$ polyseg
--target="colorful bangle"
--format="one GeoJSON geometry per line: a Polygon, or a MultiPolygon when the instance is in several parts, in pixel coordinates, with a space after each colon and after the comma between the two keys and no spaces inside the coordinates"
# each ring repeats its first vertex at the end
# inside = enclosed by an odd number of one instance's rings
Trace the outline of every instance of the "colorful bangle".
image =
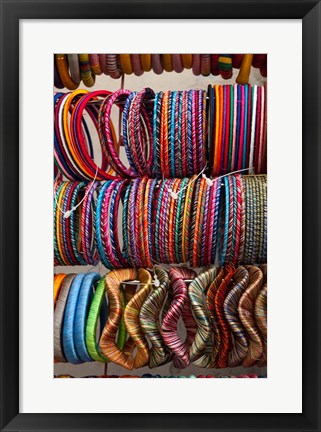
{"type": "Polygon", "coordinates": [[[189,347],[196,333],[195,324],[192,318],[192,314],[187,314],[187,309],[190,309],[190,303],[188,297],[188,290],[184,279],[194,279],[195,275],[195,272],[187,268],[181,267],[172,267],[169,272],[169,277],[173,294],[173,299],[168,311],[163,319],[161,328],[164,341],[174,354],[173,362],[176,367],[181,369],[189,365],[190,361],[189,356],[189,347]],[[178,320],[183,313],[185,313],[185,319],[184,321],[187,333],[185,342],[183,343],[178,336],[177,329],[178,320]],[[194,326],[190,324],[193,321],[194,326]]]}
{"type": "Polygon", "coordinates": [[[240,266],[237,269],[233,277],[233,284],[224,301],[224,314],[231,332],[233,336],[232,340],[233,346],[228,355],[228,367],[234,367],[239,366],[247,355],[249,345],[246,332],[240,319],[238,311],[238,307],[241,296],[248,285],[249,277],[249,273],[245,268],[240,266]]]}
{"type": "Polygon", "coordinates": [[[260,332],[255,321],[254,310],[256,298],[261,289],[263,281],[263,273],[258,267],[250,266],[245,267],[249,273],[249,280],[248,285],[239,302],[238,309],[239,316],[246,331],[249,341],[249,348],[247,354],[242,363],[243,367],[251,367],[256,361],[260,360],[263,353],[263,346],[260,332]]]}
{"type": "Polygon", "coordinates": [[[100,75],[102,74],[102,70],[100,66],[100,62],[98,54],[89,54],[89,58],[91,70],[94,74],[95,75],[100,75]]]}
{"type": "Polygon", "coordinates": [[[159,282],[159,286],[155,287],[140,309],[139,318],[142,329],[152,346],[151,346],[149,354],[149,367],[152,368],[163,365],[170,361],[172,356],[163,339],[160,329],[161,325],[160,316],[161,311],[165,302],[169,287],[169,280],[167,272],[161,268],[155,267],[155,273],[159,282]]]}
{"type": "Polygon", "coordinates": [[[89,56],[88,54],[78,54],[80,67],[80,72],[81,78],[85,86],[90,87],[92,87],[95,83],[95,76],[92,72],[90,65],[89,56]]]}

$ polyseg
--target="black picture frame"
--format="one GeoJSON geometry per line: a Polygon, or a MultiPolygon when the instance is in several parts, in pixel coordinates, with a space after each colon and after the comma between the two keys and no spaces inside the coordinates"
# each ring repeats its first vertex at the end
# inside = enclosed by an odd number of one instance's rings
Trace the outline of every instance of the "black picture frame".
{"type": "Polygon", "coordinates": [[[1,57],[0,128],[1,140],[0,155],[1,205],[0,218],[1,338],[1,431],[140,431],[201,431],[320,431],[320,413],[321,409],[320,388],[320,350],[321,346],[320,321],[321,312],[320,301],[320,174],[321,170],[320,157],[321,144],[320,139],[321,112],[320,108],[321,62],[320,50],[321,44],[321,2],[308,0],[254,1],[221,0],[181,1],[175,0],[170,2],[158,1],[59,1],[1,0],[1,57]],[[155,18],[196,19],[222,18],[273,19],[302,19],[303,25],[303,264],[303,414],[112,414],[19,414],[19,126],[19,19],[73,19],[132,18],[151,19],[155,18]]]}

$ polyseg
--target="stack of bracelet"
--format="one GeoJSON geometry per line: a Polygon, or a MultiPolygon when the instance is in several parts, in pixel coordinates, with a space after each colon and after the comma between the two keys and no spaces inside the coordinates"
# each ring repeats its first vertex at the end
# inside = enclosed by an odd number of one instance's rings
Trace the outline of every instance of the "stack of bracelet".
{"type": "Polygon", "coordinates": [[[208,126],[209,170],[214,177],[234,171],[249,168],[251,173],[266,173],[267,148],[266,99],[266,90],[264,86],[217,85],[208,87],[208,126]]]}
{"type": "Polygon", "coordinates": [[[130,180],[109,180],[104,183],[56,182],[54,201],[54,256],[56,265],[96,265],[100,260],[106,268],[137,267],[151,267],[156,263],[189,263],[194,267],[200,267],[215,263],[217,256],[220,265],[231,262],[249,264],[267,262],[267,188],[265,175],[253,176],[244,176],[237,174],[209,181],[208,177],[158,180],[145,178],[130,180]],[[120,215],[122,222],[119,226],[120,215]]]}
{"type": "Polygon", "coordinates": [[[240,170],[258,174],[266,172],[266,99],[264,86],[209,86],[207,93],[202,90],[154,92],[148,87],[137,93],[122,89],[113,93],[101,90],[89,93],[85,90],[78,90],[72,93],[59,93],[54,96],[55,111],[54,122],[54,154],[56,166],[68,180],[107,180],[121,178],[151,177],[164,178],[183,178],[200,172],[206,167],[210,175],[216,176],[240,170]],[[95,138],[89,134],[89,125],[84,114],[90,118],[97,133],[101,149],[102,162],[100,167],[96,164],[92,142],[95,138]],[[121,112],[121,138],[117,141],[111,117],[112,108],[115,104],[121,112]],[[128,163],[127,165],[119,154],[119,144],[123,144],[128,163]],[[206,96],[208,100],[208,108],[206,111],[206,96]]]}
{"type": "Polygon", "coordinates": [[[60,89],[64,87],[70,90],[76,90],[82,81],[86,87],[92,87],[95,83],[95,77],[104,74],[109,76],[114,79],[120,78],[123,74],[141,76],[144,72],[148,72],[152,70],[156,74],[160,75],[163,71],[180,73],[185,69],[192,69],[193,74],[207,76],[211,74],[216,76],[220,75],[225,79],[231,78],[233,73],[233,68],[240,69],[240,72],[237,78],[237,82],[243,84],[248,82],[249,75],[251,66],[259,69],[263,77],[267,77],[267,54],[150,54],[56,54],[54,66],[54,83],[55,87],[60,89]]]}
{"type": "Polygon", "coordinates": [[[167,271],[157,266],[151,274],[147,269],[115,269],[102,278],[96,273],[86,273],[55,276],[54,353],[56,361],[76,364],[90,361],[113,362],[127,369],[135,369],[148,365],[152,368],[160,366],[172,360],[175,367],[182,369],[192,363],[196,366],[205,368],[250,367],[254,365],[261,367],[266,365],[267,339],[267,264],[256,266],[237,266],[230,264],[223,267],[209,267],[198,274],[186,267],[172,267],[167,271]],[[185,341],[178,334],[178,319],[182,317],[186,333],[185,341]],[[99,319],[101,330],[97,333],[99,319]]]}

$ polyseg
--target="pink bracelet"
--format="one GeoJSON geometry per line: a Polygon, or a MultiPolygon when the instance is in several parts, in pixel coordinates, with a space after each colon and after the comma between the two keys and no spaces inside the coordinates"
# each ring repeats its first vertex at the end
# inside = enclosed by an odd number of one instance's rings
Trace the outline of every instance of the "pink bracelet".
{"type": "Polygon", "coordinates": [[[133,69],[134,74],[137,76],[141,76],[144,72],[144,71],[141,64],[140,55],[138,54],[131,54],[130,57],[133,69]]]}
{"type": "Polygon", "coordinates": [[[154,73],[158,75],[163,73],[163,66],[162,66],[160,54],[152,54],[152,66],[154,73]]]}
{"type": "Polygon", "coordinates": [[[183,69],[182,59],[180,54],[172,54],[172,62],[173,68],[176,73],[180,73],[182,72],[184,68],[183,69]]]}

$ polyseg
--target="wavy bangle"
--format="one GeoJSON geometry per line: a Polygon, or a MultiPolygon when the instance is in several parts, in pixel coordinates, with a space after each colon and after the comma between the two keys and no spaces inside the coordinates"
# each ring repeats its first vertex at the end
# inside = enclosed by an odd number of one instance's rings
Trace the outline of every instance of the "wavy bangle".
{"type": "Polygon", "coordinates": [[[249,280],[248,285],[239,302],[238,309],[239,316],[246,331],[249,339],[249,346],[247,354],[242,363],[243,367],[250,367],[260,359],[263,353],[263,346],[260,332],[256,323],[254,313],[255,301],[259,292],[261,289],[263,281],[263,273],[258,267],[252,266],[245,266],[249,273],[249,280]]]}
{"type": "MultiPolygon", "coordinates": [[[[135,345],[134,344],[131,338],[127,341],[122,349],[117,347],[115,339],[121,320],[123,314],[123,310],[121,302],[121,292],[120,287],[122,282],[129,281],[137,279],[137,271],[134,269],[122,269],[120,270],[114,270],[107,274],[105,278],[105,284],[109,306],[109,313],[107,321],[102,333],[99,344],[102,353],[111,361],[128,369],[132,369],[134,366],[134,360],[131,353],[135,345]]],[[[126,300],[129,302],[135,292],[136,287],[129,287],[126,290],[126,300]]]]}
{"type": "Polygon", "coordinates": [[[205,302],[204,297],[211,282],[215,279],[217,272],[217,267],[212,267],[207,270],[199,274],[191,283],[188,288],[188,293],[190,300],[194,318],[197,325],[197,332],[190,348],[190,361],[199,367],[207,367],[211,364],[212,352],[212,346],[211,348],[213,334],[210,319],[205,302]]]}
{"type": "Polygon", "coordinates": [[[227,265],[224,270],[225,274],[223,279],[220,285],[217,290],[215,298],[215,309],[220,331],[220,345],[218,354],[217,363],[216,363],[218,368],[223,368],[227,367],[228,361],[228,354],[230,350],[231,344],[231,337],[228,326],[227,321],[224,314],[224,310],[223,306],[225,298],[230,288],[230,283],[235,271],[234,265],[227,265]]]}
{"type": "Polygon", "coordinates": [[[183,279],[193,279],[195,276],[195,272],[187,268],[181,267],[176,268],[172,267],[169,272],[169,276],[173,293],[173,299],[167,312],[163,319],[162,326],[161,326],[163,338],[167,346],[171,349],[174,354],[173,362],[176,368],[183,368],[189,365],[190,361],[189,356],[189,348],[196,334],[195,324],[190,309],[190,303],[188,297],[188,293],[187,286],[183,279]],[[180,315],[184,315],[184,321],[187,333],[185,342],[183,343],[180,339],[177,332],[177,325],[180,315]],[[190,313],[187,312],[189,308],[190,313]]]}
{"type": "Polygon", "coordinates": [[[139,317],[142,329],[152,346],[151,346],[149,354],[149,367],[152,368],[160,366],[170,361],[172,356],[163,339],[160,329],[161,325],[160,314],[167,297],[169,286],[169,280],[167,272],[161,268],[155,267],[155,273],[159,282],[159,286],[154,288],[150,295],[144,302],[140,310],[139,317]]]}
{"type": "Polygon", "coordinates": [[[224,313],[231,332],[233,336],[232,340],[233,346],[229,353],[228,362],[228,367],[235,367],[240,365],[246,356],[248,351],[248,345],[249,345],[246,332],[240,319],[238,311],[238,306],[240,299],[248,285],[249,277],[249,273],[245,268],[240,266],[237,269],[233,277],[233,285],[231,288],[224,301],[224,313]]]}
{"type": "Polygon", "coordinates": [[[133,368],[139,368],[144,366],[148,363],[149,357],[149,351],[147,342],[140,326],[139,317],[140,310],[142,306],[152,289],[152,281],[150,273],[142,268],[137,271],[138,280],[142,286],[139,290],[128,303],[124,312],[124,321],[128,332],[135,344],[137,351],[134,360],[133,368]]]}

